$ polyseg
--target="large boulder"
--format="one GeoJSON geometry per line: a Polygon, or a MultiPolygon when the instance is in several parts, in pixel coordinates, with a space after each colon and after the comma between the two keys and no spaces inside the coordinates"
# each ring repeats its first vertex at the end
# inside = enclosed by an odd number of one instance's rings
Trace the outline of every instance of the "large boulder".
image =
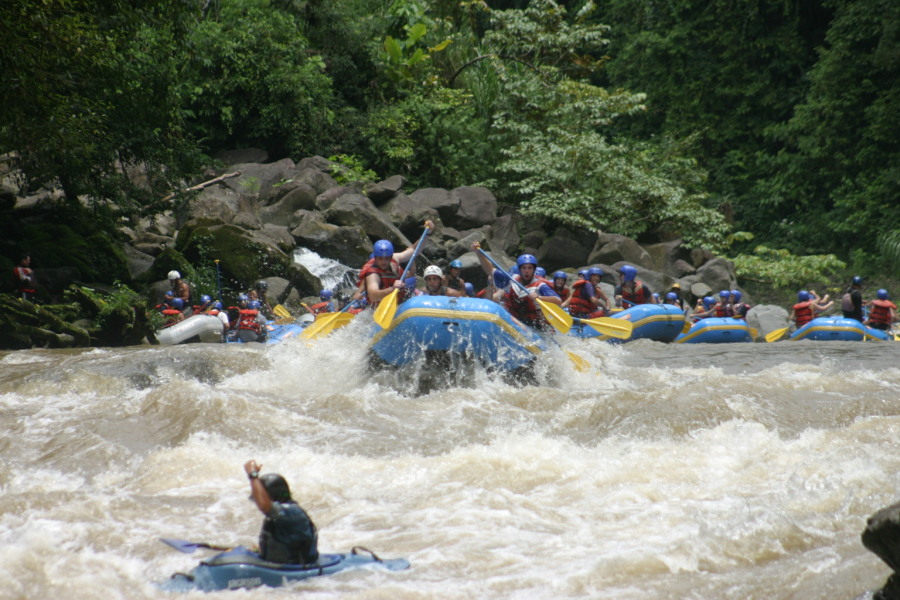
{"type": "Polygon", "coordinates": [[[317,191],[307,183],[293,183],[289,191],[270,205],[262,207],[259,212],[260,220],[265,224],[288,226],[294,213],[298,210],[315,210],[317,191]]]}
{"type": "Polygon", "coordinates": [[[347,185],[336,186],[322,192],[317,195],[315,205],[315,209],[319,211],[324,211],[331,207],[339,198],[346,194],[362,194],[362,184],[349,184],[347,185]]]}
{"type": "Polygon", "coordinates": [[[406,179],[399,175],[394,175],[378,183],[365,186],[365,194],[377,205],[379,205],[395,197],[402,189],[406,183],[406,179]]]}
{"type": "Polygon", "coordinates": [[[692,273],[697,269],[691,264],[692,252],[684,246],[680,239],[661,243],[642,246],[649,256],[649,262],[646,267],[678,277],[692,273]]]}
{"type": "Polygon", "coordinates": [[[178,207],[176,214],[175,228],[181,228],[187,221],[202,219],[206,219],[223,223],[230,222],[241,207],[240,198],[242,194],[231,187],[220,183],[203,189],[178,207]]]}
{"type": "Polygon", "coordinates": [[[421,204],[426,207],[436,210],[440,216],[442,222],[446,225],[456,227],[456,215],[459,210],[460,201],[460,197],[452,195],[448,190],[441,188],[424,188],[416,190],[409,195],[416,202],[421,204]]]}
{"type": "Polygon", "coordinates": [[[345,194],[339,198],[322,214],[328,222],[340,226],[361,226],[372,240],[385,239],[392,241],[397,246],[409,245],[409,240],[389,219],[386,215],[377,209],[372,201],[360,194],[345,194]]]}
{"type": "Polygon", "coordinates": [[[777,305],[759,305],[751,308],[748,313],[746,318],[748,325],[758,330],[761,337],[773,331],[789,326],[790,324],[788,311],[784,307],[777,305]]]}
{"type": "Polygon", "coordinates": [[[322,284],[320,280],[301,264],[296,263],[292,263],[287,270],[286,277],[294,289],[302,296],[318,295],[322,288],[322,284]]]}
{"type": "Polygon", "coordinates": [[[506,214],[497,218],[491,226],[490,232],[488,236],[488,244],[490,249],[502,252],[506,254],[514,254],[518,251],[520,244],[520,238],[517,226],[517,222],[514,215],[510,214],[506,214]]]}
{"type": "Polygon", "coordinates": [[[454,189],[450,192],[451,198],[458,198],[458,208],[452,220],[447,223],[460,229],[471,229],[492,224],[497,218],[497,201],[493,193],[485,187],[477,186],[463,186],[454,189]]]}
{"type": "Polygon", "coordinates": [[[445,242],[446,254],[449,260],[453,260],[467,253],[470,253],[472,244],[476,242],[483,246],[486,239],[485,229],[478,229],[465,232],[464,236],[458,240],[445,242]]]}
{"type": "Polygon", "coordinates": [[[625,263],[651,270],[652,258],[636,241],[621,235],[605,233],[599,235],[591,252],[588,257],[587,263],[601,263],[606,264],[625,263]]]}
{"type": "Polygon", "coordinates": [[[253,196],[265,204],[279,186],[290,180],[295,168],[295,163],[289,157],[274,162],[262,164],[258,163],[245,163],[229,168],[229,171],[240,171],[240,175],[223,180],[224,185],[241,195],[253,196]]]}
{"type": "Polygon", "coordinates": [[[587,259],[591,248],[586,246],[576,233],[564,228],[559,228],[552,235],[545,239],[538,251],[537,257],[540,265],[544,267],[548,273],[561,268],[565,268],[584,263],[587,259]]]}
{"type": "Polygon", "coordinates": [[[435,231],[430,235],[441,236],[443,227],[438,211],[433,208],[427,206],[402,193],[398,193],[378,209],[387,214],[393,224],[405,235],[411,239],[415,239],[420,236],[426,219],[435,222],[435,231]]]}
{"type": "Polygon", "coordinates": [[[860,537],[863,545],[877,556],[894,571],[890,576],[881,590],[872,595],[875,600],[895,600],[900,597],[900,503],[896,503],[877,512],[868,518],[865,529],[860,537]]]}
{"type": "Polygon", "coordinates": [[[361,226],[339,226],[327,223],[320,213],[308,211],[299,211],[294,215],[293,222],[298,224],[291,232],[298,246],[304,247],[315,252],[321,256],[335,260],[346,265],[355,267],[363,264],[372,250],[372,243],[361,226]]]}
{"type": "Polygon", "coordinates": [[[702,265],[697,271],[695,275],[698,279],[711,287],[716,294],[720,290],[731,290],[737,288],[736,276],[733,263],[723,258],[715,258],[702,265]]]}

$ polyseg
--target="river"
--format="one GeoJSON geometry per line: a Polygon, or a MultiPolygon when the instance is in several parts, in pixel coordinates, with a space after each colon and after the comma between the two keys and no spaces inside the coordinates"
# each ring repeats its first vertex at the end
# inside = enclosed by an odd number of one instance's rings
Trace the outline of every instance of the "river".
{"type": "Polygon", "coordinates": [[[407,557],[413,566],[405,572],[355,571],[303,582],[284,588],[190,595],[205,598],[422,599],[852,599],[883,584],[890,570],[859,542],[868,515],[899,500],[900,344],[824,342],[712,345],[671,345],[642,341],[616,346],[590,339],[567,344],[591,363],[591,372],[577,372],[561,352],[546,358],[540,386],[516,387],[478,371],[466,383],[419,395],[387,377],[370,377],[358,329],[353,324],[311,347],[297,340],[279,346],[221,345],[0,352],[0,599],[172,598],[155,585],[211,553],[179,554],[157,540],[168,537],[218,544],[254,544],[262,517],[249,499],[242,464],[251,457],[287,477],[298,500],[318,524],[322,551],[345,551],[360,544],[385,557],[407,557]]]}

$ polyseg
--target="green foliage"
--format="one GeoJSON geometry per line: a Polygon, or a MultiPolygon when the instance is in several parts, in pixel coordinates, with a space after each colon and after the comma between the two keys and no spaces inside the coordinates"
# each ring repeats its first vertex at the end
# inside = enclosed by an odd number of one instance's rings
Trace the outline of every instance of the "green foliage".
{"type": "Polygon", "coordinates": [[[343,184],[351,182],[360,182],[364,183],[373,182],[378,179],[378,175],[373,171],[366,168],[359,157],[342,154],[330,156],[328,160],[332,162],[331,169],[331,174],[338,183],[343,184]]]}
{"type": "Polygon", "coordinates": [[[833,255],[816,255],[798,256],[785,249],[775,249],[761,245],[756,247],[754,253],[749,255],[740,255],[730,259],[734,264],[738,277],[764,282],[780,288],[795,285],[803,285],[809,282],[827,280],[829,274],[846,267],[845,263],[833,255]]]}

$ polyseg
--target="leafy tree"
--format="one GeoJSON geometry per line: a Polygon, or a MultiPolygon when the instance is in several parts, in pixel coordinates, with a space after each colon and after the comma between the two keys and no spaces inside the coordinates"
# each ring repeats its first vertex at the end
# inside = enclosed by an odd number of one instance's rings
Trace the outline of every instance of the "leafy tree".
{"type": "Polygon", "coordinates": [[[830,274],[846,267],[845,263],[832,254],[797,256],[784,249],[776,249],[761,245],[756,247],[752,254],[743,254],[731,259],[734,264],[738,277],[768,284],[780,288],[796,285],[802,285],[808,282],[827,280],[830,274]]]}

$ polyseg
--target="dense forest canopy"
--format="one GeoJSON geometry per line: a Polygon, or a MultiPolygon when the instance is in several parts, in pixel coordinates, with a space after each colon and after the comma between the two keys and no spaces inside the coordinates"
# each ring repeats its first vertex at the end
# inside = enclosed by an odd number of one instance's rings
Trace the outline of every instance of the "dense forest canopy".
{"type": "Polygon", "coordinates": [[[794,255],[834,254],[862,273],[888,272],[900,251],[900,185],[900,4],[894,1],[704,0],[256,0],[7,0],[0,7],[6,31],[0,45],[4,92],[0,97],[0,153],[12,153],[31,188],[57,181],[73,205],[78,197],[113,203],[126,215],[137,216],[159,210],[158,199],[195,176],[217,151],[251,145],[263,147],[274,157],[329,156],[379,177],[400,173],[419,188],[488,184],[501,201],[556,223],[619,233],[648,241],[680,237],[692,245],[749,257],[764,265],[794,255]],[[126,174],[133,165],[143,165],[147,179],[137,186],[126,174]]]}

